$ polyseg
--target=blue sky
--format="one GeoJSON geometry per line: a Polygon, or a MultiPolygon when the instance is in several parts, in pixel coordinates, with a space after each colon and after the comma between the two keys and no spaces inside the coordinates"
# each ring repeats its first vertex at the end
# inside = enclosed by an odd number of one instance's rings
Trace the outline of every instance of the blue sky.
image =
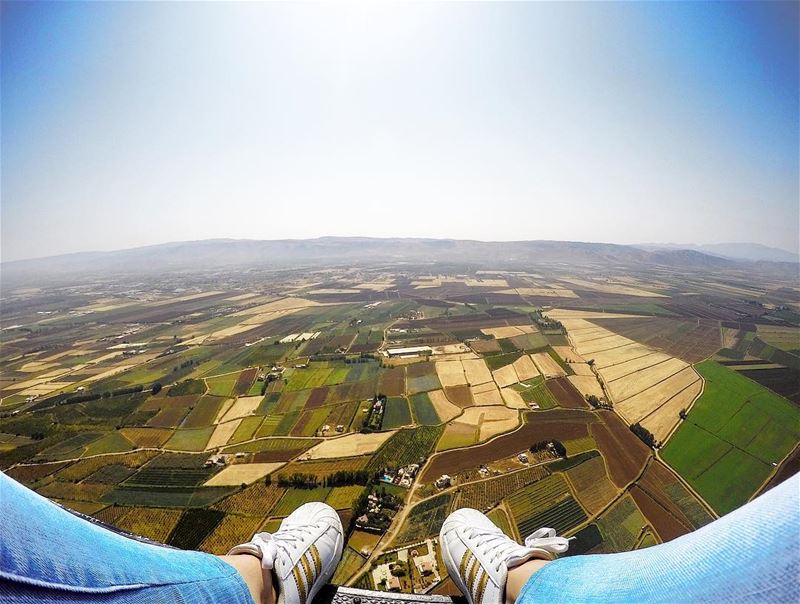
{"type": "Polygon", "coordinates": [[[4,261],[76,251],[123,248],[169,241],[225,237],[266,239],[345,235],[449,237],[488,240],[553,239],[625,243],[750,241],[797,251],[800,220],[798,181],[798,3],[546,3],[480,4],[30,3],[2,3],[2,257],[4,261]]]}

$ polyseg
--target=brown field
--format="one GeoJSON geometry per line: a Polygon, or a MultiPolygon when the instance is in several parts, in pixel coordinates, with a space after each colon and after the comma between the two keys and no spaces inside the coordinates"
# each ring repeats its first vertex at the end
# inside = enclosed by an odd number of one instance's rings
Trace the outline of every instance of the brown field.
{"type": "Polygon", "coordinates": [[[533,443],[549,439],[568,440],[587,437],[589,425],[595,421],[595,415],[587,411],[569,410],[553,410],[545,412],[527,413],[527,423],[517,430],[508,434],[500,436],[487,443],[469,448],[469,455],[465,455],[463,451],[455,451],[438,454],[432,458],[422,475],[422,481],[431,482],[443,474],[456,475],[466,470],[506,458],[529,448],[533,443]]]}
{"type": "Polygon", "coordinates": [[[445,394],[450,401],[462,409],[473,405],[473,397],[469,386],[463,385],[444,388],[445,394]]]}
{"type": "Polygon", "coordinates": [[[436,390],[428,393],[429,398],[437,414],[442,422],[446,422],[461,414],[461,408],[460,408],[449,401],[443,390],[436,390]]]}
{"type": "Polygon", "coordinates": [[[714,354],[722,345],[719,324],[715,321],[698,319],[690,320],[655,317],[646,318],[600,319],[597,323],[640,343],[659,349],[688,362],[696,363],[714,354]]]}
{"type": "Polygon", "coordinates": [[[583,396],[592,395],[602,398],[604,393],[600,384],[594,375],[573,375],[566,378],[583,396]]]}
{"type": "Polygon", "coordinates": [[[649,415],[659,408],[672,397],[700,378],[693,368],[687,367],[677,373],[632,397],[616,404],[615,408],[629,423],[633,423],[649,415]]]}
{"type": "Polygon", "coordinates": [[[323,405],[328,395],[329,389],[326,387],[319,387],[313,389],[306,402],[305,407],[311,409],[319,407],[323,405]]]}
{"type": "MultiPolygon", "coordinates": [[[[681,528],[682,534],[711,522],[712,517],[678,480],[669,469],[655,459],[648,466],[642,477],[636,484],[636,488],[644,492],[664,510],[668,513],[681,528]]],[[[651,519],[663,540],[672,539],[679,534],[669,532],[671,528],[670,524],[661,527],[657,520],[655,513],[651,519]]],[[[651,514],[645,512],[649,519],[651,514]]]]}
{"type": "Polygon", "coordinates": [[[436,372],[443,387],[462,385],[467,384],[467,380],[464,373],[461,361],[455,360],[453,361],[437,361],[435,364],[436,372]]]}
{"type": "Polygon", "coordinates": [[[548,380],[545,384],[550,391],[559,403],[560,406],[570,409],[585,409],[589,407],[583,396],[572,384],[566,376],[552,380],[548,380]]]}
{"type": "Polygon", "coordinates": [[[257,463],[235,464],[226,467],[205,482],[204,486],[238,486],[242,484],[249,484],[256,481],[273,472],[283,466],[283,462],[275,462],[273,463],[257,463]]]}
{"type": "Polygon", "coordinates": [[[598,445],[599,449],[606,461],[610,477],[616,486],[623,488],[635,478],[644,466],[651,453],[650,449],[624,425],[617,415],[609,411],[599,411],[598,415],[603,421],[595,423],[591,426],[591,433],[598,445]]]}
{"type": "Polygon", "coordinates": [[[208,450],[214,449],[225,445],[239,426],[242,421],[240,418],[232,421],[227,422],[217,425],[209,440],[206,445],[205,449],[208,450]]]}
{"type": "Polygon", "coordinates": [[[226,515],[211,533],[205,539],[200,545],[199,550],[215,554],[225,554],[233,547],[241,543],[247,542],[257,530],[262,520],[258,518],[230,515],[226,515]]]}
{"type": "Polygon", "coordinates": [[[663,541],[668,541],[684,534],[688,533],[690,529],[680,523],[677,518],[668,511],[662,504],[651,497],[649,493],[641,489],[637,484],[631,488],[630,492],[637,505],[663,541]]]}
{"type": "Polygon", "coordinates": [[[578,497],[579,501],[591,516],[600,511],[615,498],[619,491],[608,478],[606,469],[602,456],[596,456],[565,472],[578,497]]]}
{"type": "Polygon", "coordinates": [[[650,431],[659,441],[663,442],[668,436],[670,432],[677,423],[679,418],[680,411],[689,408],[700,393],[702,389],[702,380],[697,380],[680,392],[676,394],[659,408],[641,421],[642,426],[650,431]]]}
{"type": "Polygon", "coordinates": [[[531,356],[539,372],[546,377],[561,377],[567,375],[561,367],[548,353],[536,353],[531,356]]]}
{"type": "Polygon", "coordinates": [[[239,376],[233,390],[233,393],[238,396],[245,394],[253,383],[256,377],[258,370],[257,368],[250,368],[242,371],[239,376]]]}
{"type": "Polygon", "coordinates": [[[500,391],[506,406],[513,409],[526,409],[529,407],[522,398],[519,392],[511,388],[505,388],[500,391]]]}
{"type": "Polygon", "coordinates": [[[501,351],[500,345],[496,340],[492,339],[493,340],[474,340],[469,343],[470,347],[478,354],[485,354],[499,352],[501,351]]]}
{"type": "Polygon", "coordinates": [[[405,371],[403,367],[397,367],[388,370],[383,373],[379,380],[379,387],[380,391],[387,396],[400,396],[404,394],[405,390],[405,371]]]}
{"type": "Polygon", "coordinates": [[[169,439],[173,432],[172,430],[159,428],[123,428],[119,430],[123,436],[132,442],[138,447],[145,448],[157,448],[163,445],[169,439]]]}
{"type": "Polygon", "coordinates": [[[602,369],[603,378],[608,382],[621,378],[627,375],[653,366],[670,359],[669,355],[654,351],[650,354],[630,360],[613,366],[602,369]]]}
{"type": "Polygon", "coordinates": [[[485,363],[484,359],[466,359],[461,362],[469,385],[474,385],[482,384],[493,380],[492,379],[492,375],[485,363]]]}
{"type": "Polygon", "coordinates": [[[165,407],[146,423],[149,426],[163,428],[175,428],[180,424],[189,411],[187,407],[165,407]]]}
{"type": "Polygon", "coordinates": [[[309,460],[326,459],[364,455],[374,452],[397,431],[394,430],[369,434],[349,434],[339,438],[328,439],[316,445],[303,454],[300,460],[309,460]]]}
{"type": "Polygon", "coordinates": [[[497,387],[494,383],[489,383],[478,386],[473,386],[471,389],[475,405],[503,405],[503,399],[497,387]]]}
{"type": "Polygon", "coordinates": [[[24,484],[29,484],[41,479],[62,469],[71,462],[53,462],[49,463],[32,465],[19,465],[4,471],[10,477],[24,484]]]}
{"type": "Polygon", "coordinates": [[[643,391],[688,367],[688,365],[682,360],[673,358],[648,369],[643,370],[611,382],[606,384],[613,402],[619,402],[643,391]]]}
{"type": "Polygon", "coordinates": [[[493,379],[500,388],[506,387],[518,382],[518,377],[513,365],[507,365],[492,372],[493,379]]]}
{"type": "Polygon", "coordinates": [[[518,359],[511,365],[514,369],[517,375],[518,381],[524,381],[539,376],[540,374],[530,356],[524,355],[518,359]]]}

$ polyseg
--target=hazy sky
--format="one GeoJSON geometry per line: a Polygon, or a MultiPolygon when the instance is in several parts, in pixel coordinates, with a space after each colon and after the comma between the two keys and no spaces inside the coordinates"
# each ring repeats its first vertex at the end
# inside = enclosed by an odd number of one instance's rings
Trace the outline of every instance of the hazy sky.
{"type": "Polygon", "coordinates": [[[170,241],[223,237],[267,239],[346,235],[450,237],[488,240],[555,239],[627,243],[752,241],[797,251],[800,220],[798,205],[798,3],[644,3],[426,4],[80,3],[2,3],[2,260],[84,250],[113,249],[170,241]]]}

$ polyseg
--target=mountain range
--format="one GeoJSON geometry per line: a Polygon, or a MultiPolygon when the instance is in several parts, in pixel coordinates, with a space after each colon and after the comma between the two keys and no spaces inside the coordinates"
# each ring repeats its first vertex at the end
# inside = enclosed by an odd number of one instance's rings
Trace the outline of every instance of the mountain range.
{"type": "Polygon", "coordinates": [[[721,253],[733,251],[730,246],[712,246],[716,253],[684,246],[666,245],[647,245],[637,246],[587,242],[537,241],[490,242],[469,240],[407,238],[324,237],[313,239],[261,240],[215,239],[169,243],[108,252],[85,252],[2,263],[3,278],[57,275],[95,274],[112,272],[138,274],[217,269],[232,267],[266,267],[283,268],[330,265],[397,263],[403,262],[417,264],[433,263],[468,264],[483,268],[510,268],[552,264],[590,266],[648,267],[659,266],[687,270],[713,270],[744,268],[757,262],[762,270],[792,274],[796,266],[772,262],[768,254],[756,254],[764,246],[733,244],[740,250],[751,250],[750,258],[743,260],[721,253]]]}

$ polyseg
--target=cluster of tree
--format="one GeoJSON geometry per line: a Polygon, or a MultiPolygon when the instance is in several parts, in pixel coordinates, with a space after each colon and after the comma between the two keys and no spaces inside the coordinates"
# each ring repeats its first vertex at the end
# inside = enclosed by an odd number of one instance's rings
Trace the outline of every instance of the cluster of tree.
{"type": "Polygon", "coordinates": [[[377,490],[373,487],[364,490],[355,503],[353,508],[354,512],[347,530],[348,535],[351,533],[358,519],[366,514],[368,520],[366,524],[367,527],[383,531],[387,529],[391,523],[394,511],[398,510],[402,504],[402,500],[394,495],[387,493],[384,486],[377,490]],[[372,511],[374,508],[369,500],[370,495],[375,495],[378,499],[378,511],[372,511]]]}
{"type": "Polygon", "coordinates": [[[540,452],[547,450],[552,451],[560,457],[565,458],[567,457],[567,452],[566,448],[561,441],[555,440],[545,440],[533,444],[528,450],[532,453],[540,452]]]}
{"type": "Polygon", "coordinates": [[[158,394],[162,389],[163,387],[161,383],[160,382],[156,382],[152,384],[151,389],[151,393],[154,395],[158,394]]]}
{"type": "MultiPolygon", "coordinates": [[[[373,482],[374,474],[366,470],[349,471],[343,470],[334,473],[327,477],[320,477],[312,474],[296,473],[289,475],[279,475],[277,481],[278,486],[286,488],[290,487],[304,489],[311,489],[320,486],[330,487],[358,485],[368,486],[373,482]]],[[[265,480],[265,484],[271,484],[271,478],[267,477],[269,481],[265,480]]]]}
{"type": "Polygon", "coordinates": [[[686,409],[681,409],[681,411],[679,413],[679,417],[681,420],[685,420],[687,417],[687,413],[686,409]]]}
{"type": "Polygon", "coordinates": [[[372,404],[369,409],[368,412],[363,421],[362,427],[360,431],[363,433],[369,433],[381,430],[383,421],[387,397],[381,393],[377,393],[371,400],[372,404]]]}
{"type": "Polygon", "coordinates": [[[638,422],[631,425],[630,428],[631,431],[650,448],[655,449],[659,446],[655,436],[638,422]]]}
{"type": "Polygon", "coordinates": [[[180,371],[178,370],[185,369],[194,365],[195,361],[194,359],[190,359],[183,362],[178,366],[173,367],[173,372],[180,371]]]}
{"type": "Polygon", "coordinates": [[[116,389],[99,393],[89,393],[72,396],[56,404],[73,404],[92,401],[100,399],[105,399],[114,397],[142,392],[144,389],[144,385],[137,385],[129,387],[116,389]]]}
{"type": "Polygon", "coordinates": [[[595,395],[591,394],[586,396],[586,400],[593,408],[598,409],[612,409],[613,407],[612,403],[604,401],[595,395]]]}
{"type": "Polygon", "coordinates": [[[362,355],[356,358],[345,358],[344,363],[347,364],[355,364],[366,363],[370,362],[374,360],[371,356],[365,356],[363,352],[362,355]]]}

